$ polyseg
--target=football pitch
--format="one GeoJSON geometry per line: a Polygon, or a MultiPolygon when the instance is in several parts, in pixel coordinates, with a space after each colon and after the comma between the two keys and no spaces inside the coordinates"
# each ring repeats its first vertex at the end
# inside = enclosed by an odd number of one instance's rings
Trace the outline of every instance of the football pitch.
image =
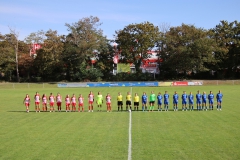
{"type": "MultiPolygon", "coordinates": [[[[37,85],[32,87],[6,88],[0,88],[0,160],[16,159],[29,160],[51,159],[62,160],[70,159],[97,160],[118,160],[130,159],[134,160],[165,159],[214,159],[218,160],[235,159],[240,159],[240,111],[239,107],[240,91],[240,85],[197,86],[179,87],[139,87],[79,88],[58,88],[54,85],[42,87],[37,85]],[[164,94],[164,91],[168,91],[171,103],[174,91],[178,91],[179,97],[185,90],[188,95],[191,90],[195,96],[198,90],[207,92],[212,91],[216,97],[219,88],[223,94],[222,111],[216,111],[216,99],[214,102],[214,111],[180,111],[176,112],[172,111],[173,105],[170,103],[169,107],[171,110],[167,112],[163,111],[145,112],[140,111],[126,112],[117,112],[117,95],[120,91],[124,98],[124,105],[127,92],[132,92],[132,96],[137,92],[140,97],[144,91],[149,95],[151,91],[164,94]],[[59,92],[64,99],[66,94],[72,95],[74,92],[77,96],[81,93],[84,97],[84,102],[85,112],[45,112],[36,113],[34,110],[34,102],[33,98],[36,92],[41,94],[46,93],[48,97],[51,92],[55,95],[59,92]],[[91,90],[96,95],[99,90],[105,98],[107,93],[110,93],[112,98],[112,112],[106,112],[106,105],[104,103],[102,112],[97,112],[96,104],[94,104],[94,112],[87,112],[87,96],[91,90]],[[26,113],[23,101],[26,94],[29,94],[31,99],[30,113],[26,113]]],[[[179,107],[181,110],[181,99],[179,99],[179,107]]],[[[62,108],[65,111],[65,104],[63,103],[62,108]]],[[[194,106],[196,110],[196,102],[194,106]]]]}

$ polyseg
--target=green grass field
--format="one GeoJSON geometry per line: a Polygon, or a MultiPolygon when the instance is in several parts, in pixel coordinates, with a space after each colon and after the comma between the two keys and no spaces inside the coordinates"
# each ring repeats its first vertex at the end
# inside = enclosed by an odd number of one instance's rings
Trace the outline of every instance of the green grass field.
{"type": "Polygon", "coordinates": [[[130,72],[130,64],[118,63],[117,65],[119,66],[117,67],[118,73],[125,72],[130,72]]]}
{"type": "MultiPolygon", "coordinates": [[[[72,159],[83,159],[118,160],[128,159],[128,150],[129,112],[117,112],[116,97],[119,90],[125,98],[127,91],[131,91],[130,87],[116,88],[57,88],[56,85],[39,85],[28,87],[15,86],[9,89],[0,86],[0,160],[19,159],[29,160],[52,159],[61,160],[72,159]],[[87,109],[87,95],[91,89],[96,96],[98,91],[101,91],[104,97],[108,92],[112,95],[113,112],[107,114],[105,104],[103,112],[97,112],[96,104],[93,113],[86,112],[82,113],[74,112],[34,113],[33,97],[36,91],[47,94],[60,92],[62,96],[82,93],[85,98],[85,109],[87,109]],[[24,105],[22,103],[26,93],[30,95],[32,100],[30,108],[31,112],[26,114],[24,105]]],[[[224,94],[223,101],[223,111],[216,111],[216,101],[214,111],[192,111],[184,112],[180,111],[176,112],[171,111],[167,112],[132,112],[132,160],[165,159],[208,159],[225,160],[240,159],[240,110],[238,105],[240,85],[224,85],[222,86],[161,87],[140,87],[132,88],[132,93],[138,93],[140,96],[144,90],[149,95],[151,91],[160,92],[168,91],[171,98],[175,90],[181,95],[185,89],[188,94],[191,90],[195,95],[197,90],[209,92],[211,89],[215,96],[220,88],[224,94]]],[[[172,103],[169,108],[172,109],[172,103]]]]}

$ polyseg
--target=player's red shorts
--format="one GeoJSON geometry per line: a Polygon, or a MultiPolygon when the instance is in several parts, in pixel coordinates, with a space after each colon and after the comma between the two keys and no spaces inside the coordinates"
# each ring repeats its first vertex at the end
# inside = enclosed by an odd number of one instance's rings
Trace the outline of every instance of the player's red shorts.
{"type": "Polygon", "coordinates": [[[57,106],[61,106],[61,102],[57,102],[57,106]]]}
{"type": "Polygon", "coordinates": [[[25,103],[25,106],[29,107],[30,103],[25,103]]]}
{"type": "Polygon", "coordinates": [[[93,101],[89,101],[89,104],[93,104],[93,101]]]}
{"type": "Polygon", "coordinates": [[[108,102],[105,104],[110,105],[111,105],[111,102],[108,102]]]}
{"type": "Polygon", "coordinates": [[[69,107],[70,105],[70,103],[66,103],[66,106],[69,107]]]}
{"type": "Polygon", "coordinates": [[[79,103],[78,105],[79,107],[83,107],[83,103],[79,103]]]}
{"type": "Polygon", "coordinates": [[[50,102],[50,106],[54,106],[54,102],[50,102]]]}
{"type": "Polygon", "coordinates": [[[43,105],[47,105],[47,103],[43,102],[43,105]]]}
{"type": "Polygon", "coordinates": [[[39,105],[41,103],[39,102],[35,102],[35,105],[39,105]]]}
{"type": "Polygon", "coordinates": [[[76,103],[72,103],[72,106],[76,106],[76,103]]]}

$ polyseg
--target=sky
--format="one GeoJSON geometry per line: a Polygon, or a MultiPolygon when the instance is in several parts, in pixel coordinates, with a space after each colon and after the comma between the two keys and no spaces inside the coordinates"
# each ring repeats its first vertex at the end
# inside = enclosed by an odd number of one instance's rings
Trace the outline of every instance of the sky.
{"type": "Polygon", "coordinates": [[[107,0],[33,0],[0,0],[0,33],[5,34],[10,33],[10,28],[17,32],[20,40],[24,40],[30,34],[41,30],[46,31],[50,29],[53,30],[57,30],[59,35],[66,35],[70,32],[67,30],[66,23],[71,24],[76,22],[84,17],[95,16],[99,18],[102,24],[99,28],[103,30],[103,35],[110,39],[114,39],[115,31],[120,30],[130,24],[142,23],[147,21],[154,24],[156,26],[160,26],[164,24],[173,27],[179,26],[183,23],[189,25],[193,25],[198,28],[210,29],[215,27],[221,20],[225,20],[229,22],[240,21],[240,0],[163,0],[121,0],[119,1],[107,0]]]}

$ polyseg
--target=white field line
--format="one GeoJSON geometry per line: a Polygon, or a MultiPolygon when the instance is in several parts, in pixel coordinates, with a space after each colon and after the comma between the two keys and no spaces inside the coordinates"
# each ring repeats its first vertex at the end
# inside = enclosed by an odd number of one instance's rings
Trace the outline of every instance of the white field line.
{"type": "Polygon", "coordinates": [[[132,119],[131,116],[132,112],[129,112],[129,138],[128,151],[128,160],[129,160],[133,159],[131,158],[132,152],[132,141],[131,136],[132,122],[131,123],[132,119]]]}

